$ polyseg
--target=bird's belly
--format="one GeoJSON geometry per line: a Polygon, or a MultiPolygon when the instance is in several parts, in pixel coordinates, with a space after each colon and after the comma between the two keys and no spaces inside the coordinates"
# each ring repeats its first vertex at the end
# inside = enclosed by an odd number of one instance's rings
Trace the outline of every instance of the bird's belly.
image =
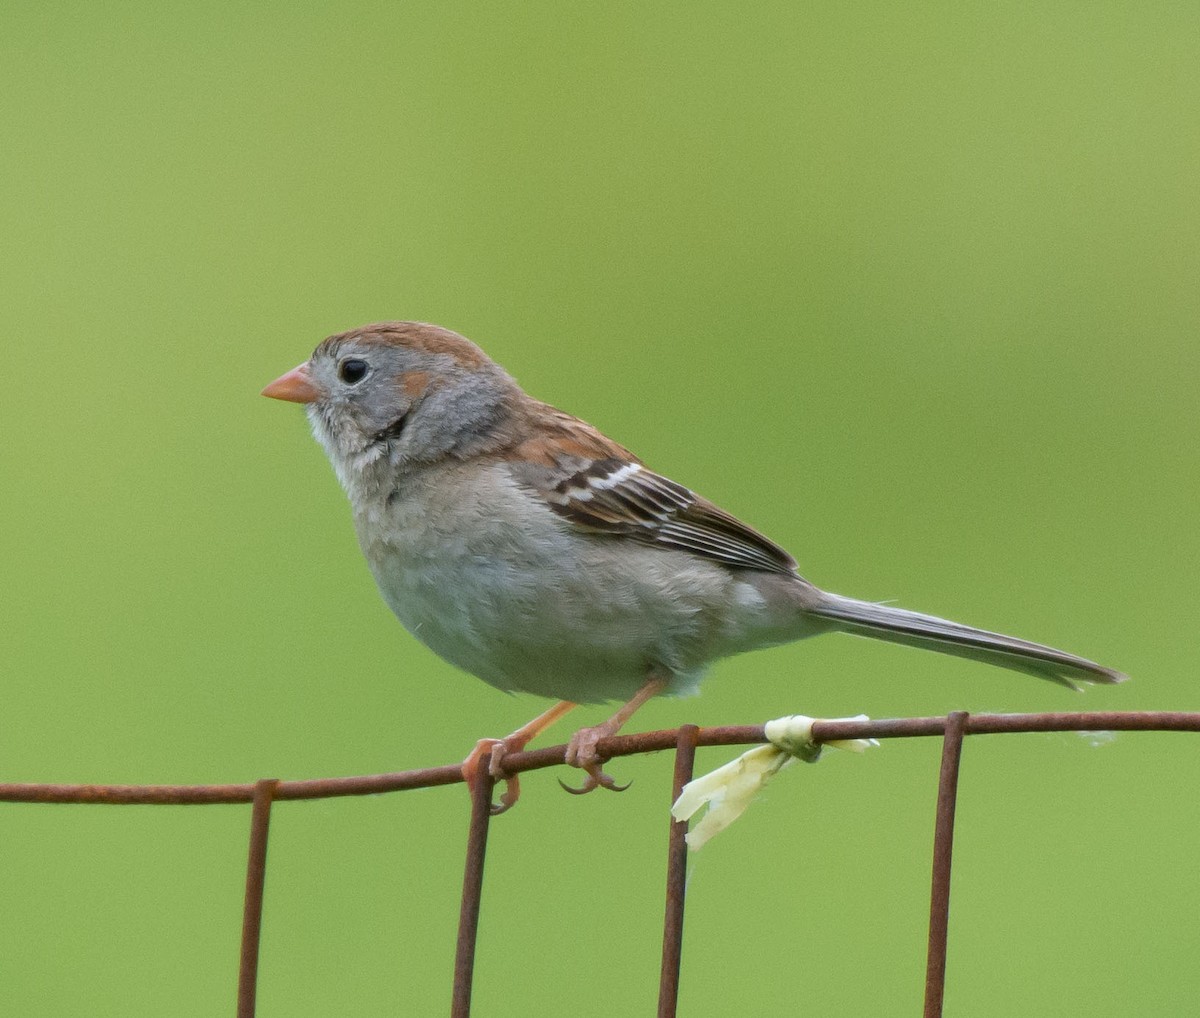
{"type": "Polygon", "coordinates": [[[527,569],[510,561],[476,558],[451,565],[445,559],[429,564],[396,559],[381,564],[376,576],[386,602],[407,630],[442,658],[499,688],[583,702],[629,698],[644,682],[652,669],[679,673],[681,681],[698,664],[687,651],[702,640],[700,631],[680,632],[678,625],[654,623],[653,594],[630,583],[617,600],[593,589],[587,579],[563,570],[527,569]]]}
{"type": "Polygon", "coordinates": [[[461,540],[411,544],[368,557],[383,597],[405,628],[442,658],[499,688],[583,702],[629,698],[653,672],[669,679],[668,693],[692,692],[710,659],[745,648],[730,643],[737,622],[729,614],[739,606],[728,571],[677,553],[633,546],[615,561],[605,546],[609,538],[564,537],[560,545],[505,554],[503,542],[487,541],[477,533],[461,540]]]}

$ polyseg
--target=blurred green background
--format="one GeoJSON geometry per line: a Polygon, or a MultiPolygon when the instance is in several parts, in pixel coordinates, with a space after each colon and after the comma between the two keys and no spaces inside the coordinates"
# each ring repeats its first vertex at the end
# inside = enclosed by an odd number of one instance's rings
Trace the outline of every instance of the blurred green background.
{"type": "MultiPolygon", "coordinates": [[[[1197,709],[1195,662],[1200,344],[1200,12],[1193,4],[553,4],[344,3],[337,5],[127,3],[4,5],[0,41],[0,304],[3,335],[0,778],[26,781],[183,783],[367,773],[446,763],[542,710],[541,700],[507,697],[432,657],[391,619],[360,560],[343,497],[300,412],[257,395],[327,334],[386,317],[434,320],[475,338],[534,394],[578,414],[789,547],[815,583],[1060,645],[1130,672],[1135,682],[1082,695],[971,663],[833,636],[720,663],[697,700],[651,703],[633,727],[759,722],[784,713],[918,715],[952,710],[1197,709]]],[[[946,1011],[978,1015],[1181,1013],[1200,993],[1197,945],[1200,741],[1184,735],[1123,735],[1110,742],[1064,735],[972,739],[965,749],[946,1011]]],[[[742,821],[692,860],[680,1014],[703,1016],[828,1007],[896,1016],[920,1012],[937,743],[912,741],[788,772],[742,821]]],[[[232,1013],[248,809],[52,807],[3,805],[0,1012],[30,1016],[232,1013]]],[[[440,1014],[447,1011],[467,806],[462,788],[277,807],[273,821],[259,1000],[262,1016],[440,1014]]],[[[611,765],[630,792],[571,799],[542,771],[492,832],[475,993],[477,1015],[653,1012],[671,760],[661,755],[611,765]]],[[[734,755],[707,750],[703,770],[734,755]]]]}

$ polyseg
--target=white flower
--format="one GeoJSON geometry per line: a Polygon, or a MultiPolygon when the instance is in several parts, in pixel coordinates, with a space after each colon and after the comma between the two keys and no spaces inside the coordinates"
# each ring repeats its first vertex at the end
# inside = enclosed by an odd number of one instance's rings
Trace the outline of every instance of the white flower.
{"type": "MultiPolygon", "coordinates": [[[[753,748],[729,763],[687,784],[672,807],[672,815],[679,821],[688,820],[705,805],[709,809],[685,837],[689,848],[695,851],[739,817],[771,777],[798,758],[808,762],[816,762],[823,746],[812,739],[812,726],[818,719],[797,715],[769,721],[764,728],[768,744],[753,748]]],[[[832,740],[824,745],[859,752],[879,744],[873,739],[832,740]]],[[[866,715],[832,720],[867,720],[866,715]]]]}

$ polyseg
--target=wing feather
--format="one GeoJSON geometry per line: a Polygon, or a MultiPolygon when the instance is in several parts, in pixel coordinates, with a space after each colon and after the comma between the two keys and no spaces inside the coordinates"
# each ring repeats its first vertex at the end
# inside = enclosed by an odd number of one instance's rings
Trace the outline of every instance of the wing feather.
{"type": "Polygon", "coordinates": [[[789,574],[795,573],[795,562],[786,551],[731,515],[686,488],[651,471],[626,454],[589,459],[575,455],[561,456],[552,464],[523,460],[509,461],[515,477],[542,498],[551,510],[581,529],[626,537],[642,543],[691,553],[734,567],[789,574]]]}

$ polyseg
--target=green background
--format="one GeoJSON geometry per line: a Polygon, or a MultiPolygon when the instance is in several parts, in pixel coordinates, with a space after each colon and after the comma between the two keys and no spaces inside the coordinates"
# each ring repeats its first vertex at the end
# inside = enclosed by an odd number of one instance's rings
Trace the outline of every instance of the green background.
{"type": "MultiPolygon", "coordinates": [[[[389,617],[359,557],[343,496],[298,410],[257,396],[327,334],[386,317],[437,321],[473,337],[536,395],[578,414],[781,542],[816,583],[1061,645],[1130,672],[1133,683],[1080,695],[981,665],[833,636],[720,663],[698,699],[651,703],[632,727],[758,722],[783,714],[900,716],[967,710],[1200,709],[1195,672],[1200,343],[1200,16],[1194,3],[652,4],[7,4],[0,7],[0,327],[3,331],[0,568],[0,780],[189,783],[370,773],[450,762],[543,709],[541,700],[507,697],[433,658],[389,617]]],[[[966,744],[951,926],[948,1014],[1179,1014],[1200,994],[1197,939],[1200,745],[1193,736],[1129,734],[1109,742],[1070,735],[976,738],[966,744]]],[[[938,744],[927,739],[789,771],[737,825],[692,859],[680,1014],[714,1016],[779,1010],[919,1014],[938,744]]],[[[248,807],[126,808],[0,806],[0,1012],[28,1016],[232,1014],[248,807]]],[[[447,1011],[467,806],[461,786],[354,800],[281,804],[273,815],[259,1002],[263,1016],[439,1014],[447,1011]]],[[[613,763],[629,793],[570,798],[542,771],[492,831],[476,985],[476,1014],[652,1013],[656,994],[670,755],[613,763]]],[[[703,770],[732,757],[709,749],[703,770]]]]}

